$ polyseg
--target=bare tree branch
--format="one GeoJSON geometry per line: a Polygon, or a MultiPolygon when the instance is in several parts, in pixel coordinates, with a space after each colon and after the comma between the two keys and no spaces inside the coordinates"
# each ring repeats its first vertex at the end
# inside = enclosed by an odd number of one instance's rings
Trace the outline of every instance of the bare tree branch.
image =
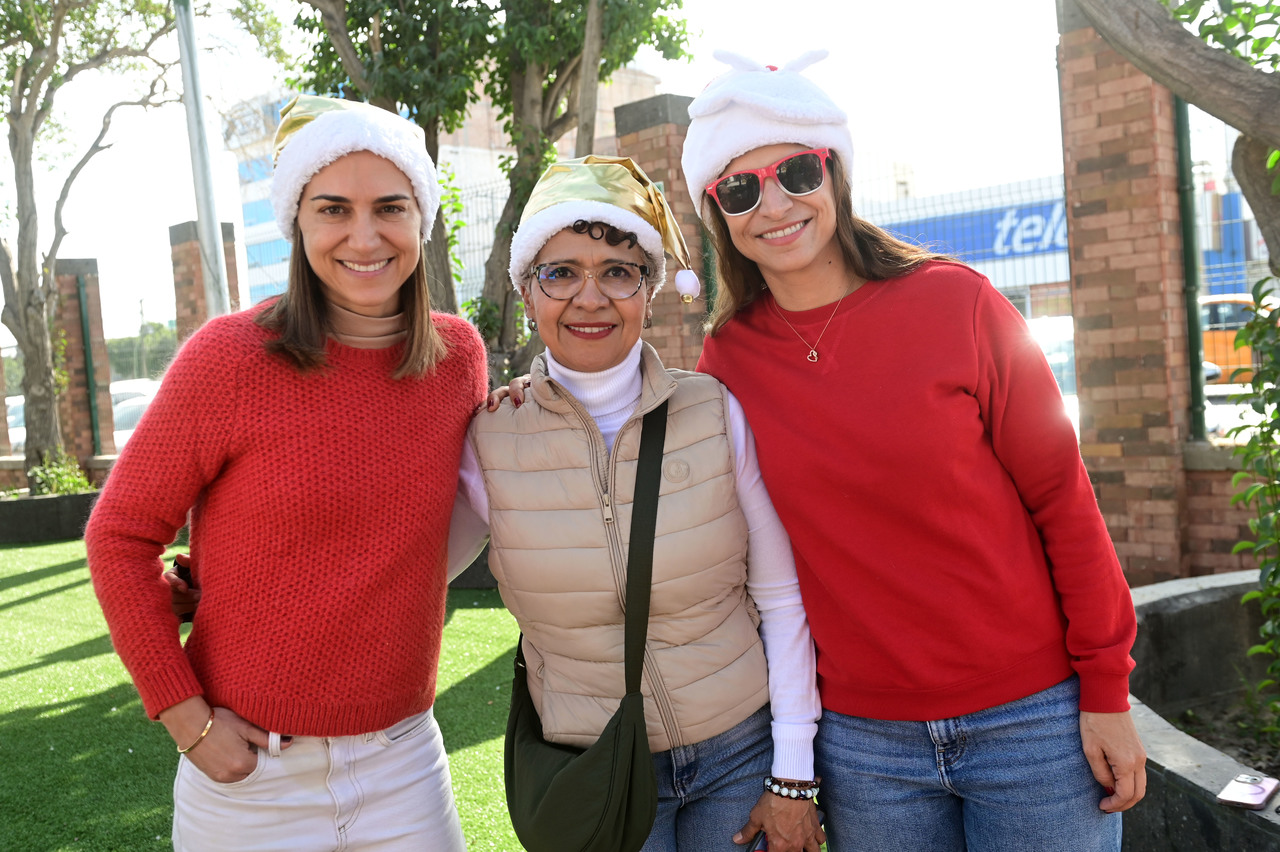
{"type": "Polygon", "coordinates": [[[62,214],[72,186],[82,170],[95,155],[112,147],[101,143],[109,131],[114,113],[118,108],[126,106],[150,107],[180,102],[180,97],[162,97],[168,90],[164,77],[173,64],[156,63],[160,70],[150,84],[147,94],[136,100],[118,102],[110,106],[103,115],[100,131],[79,160],[70,171],[63,184],[53,212],[55,232],[43,264],[46,274],[45,287],[52,287],[52,269],[56,263],[61,243],[67,233],[63,223],[62,214]]]}
{"type": "Polygon", "coordinates": [[[169,17],[162,26],[152,32],[142,47],[127,47],[104,50],[80,63],[68,65],[61,86],[65,86],[77,75],[86,71],[95,69],[109,62],[119,59],[148,57],[156,42],[176,29],[176,19],[169,17]]]}
{"type": "Polygon", "coordinates": [[[1132,64],[1185,100],[1255,139],[1280,147],[1280,77],[1259,71],[1240,59],[1208,45],[1173,18],[1168,10],[1155,0],[1074,0],[1077,6],[1100,35],[1132,64]]]}

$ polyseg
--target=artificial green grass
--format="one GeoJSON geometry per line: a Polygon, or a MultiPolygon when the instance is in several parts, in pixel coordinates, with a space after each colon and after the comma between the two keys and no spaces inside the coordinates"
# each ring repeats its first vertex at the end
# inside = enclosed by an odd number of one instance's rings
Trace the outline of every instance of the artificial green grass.
{"type": "MultiPolygon", "coordinates": [[[[83,541],[42,545],[0,546],[0,768],[0,849],[28,852],[169,849],[172,780],[177,758],[166,731],[146,718],[135,690],[113,650],[88,577],[83,541]]],[[[502,778],[502,745],[517,629],[494,590],[452,590],[437,685],[436,713],[446,741],[463,829],[471,850],[520,850],[507,818],[502,778]]]]}

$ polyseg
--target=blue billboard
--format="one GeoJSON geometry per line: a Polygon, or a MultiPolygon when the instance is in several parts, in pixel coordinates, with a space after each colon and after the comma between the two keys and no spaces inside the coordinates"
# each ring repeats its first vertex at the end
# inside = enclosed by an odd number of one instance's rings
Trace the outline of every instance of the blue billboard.
{"type": "Polygon", "coordinates": [[[1027,205],[1009,206],[967,211],[923,219],[883,223],[882,227],[907,241],[924,244],[939,251],[954,255],[971,264],[1033,255],[1067,251],[1067,227],[1064,202],[1060,200],[1027,205]]]}

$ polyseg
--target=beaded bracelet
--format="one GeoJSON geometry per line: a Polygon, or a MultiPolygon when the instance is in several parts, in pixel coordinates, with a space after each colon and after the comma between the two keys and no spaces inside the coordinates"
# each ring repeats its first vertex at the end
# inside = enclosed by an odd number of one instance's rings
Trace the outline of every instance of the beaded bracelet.
{"type": "Polygon", "coordinates": [[[775,795],[785,798],[810,800],[816,797],[819,793],[818,781],[806,782],[790,782],[780,781],[768,775],[764,780],[764,789],[775,795]]]}
{"type": "Polygon", "coordinates": [[[177,748],[177,753],[184,755],[191,751],[203,741],[211,729],[215,715],[215,710],[212,708],[209,718],[203,730],[192,744],[185,748],[177,748]]]}

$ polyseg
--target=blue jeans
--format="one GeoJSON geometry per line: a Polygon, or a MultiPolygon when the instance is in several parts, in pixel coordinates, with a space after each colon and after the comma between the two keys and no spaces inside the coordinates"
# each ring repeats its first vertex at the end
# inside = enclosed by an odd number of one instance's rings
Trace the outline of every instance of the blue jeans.
{"type": "Polygon", "coordinates": [[[740,852],[744,848],[733,843],[732,836],[746,824],[750,811],[763,793],[763,780],[772,769],[771,711],[768,705],[724,733],[694,744],[676,747],[653,755],[659,798],[655,824],[641,852],[740,852]]]}
{"type": "Polygon", "coordinates": [[[1121,815],[1102,813],[1097,804],[1107,794],[1093,777],[1083,753],[1079,725],[1079,682],[1076,676],[1023,699],[967,715],[931,722],[881,721],[824,711],[815,743],[816,772],[822,779],[820,801],[825,812],[829,852],[897,852],[908,848],[938,852],[1024,852],[1112,852],[1120,849],[1121,815]]]}

